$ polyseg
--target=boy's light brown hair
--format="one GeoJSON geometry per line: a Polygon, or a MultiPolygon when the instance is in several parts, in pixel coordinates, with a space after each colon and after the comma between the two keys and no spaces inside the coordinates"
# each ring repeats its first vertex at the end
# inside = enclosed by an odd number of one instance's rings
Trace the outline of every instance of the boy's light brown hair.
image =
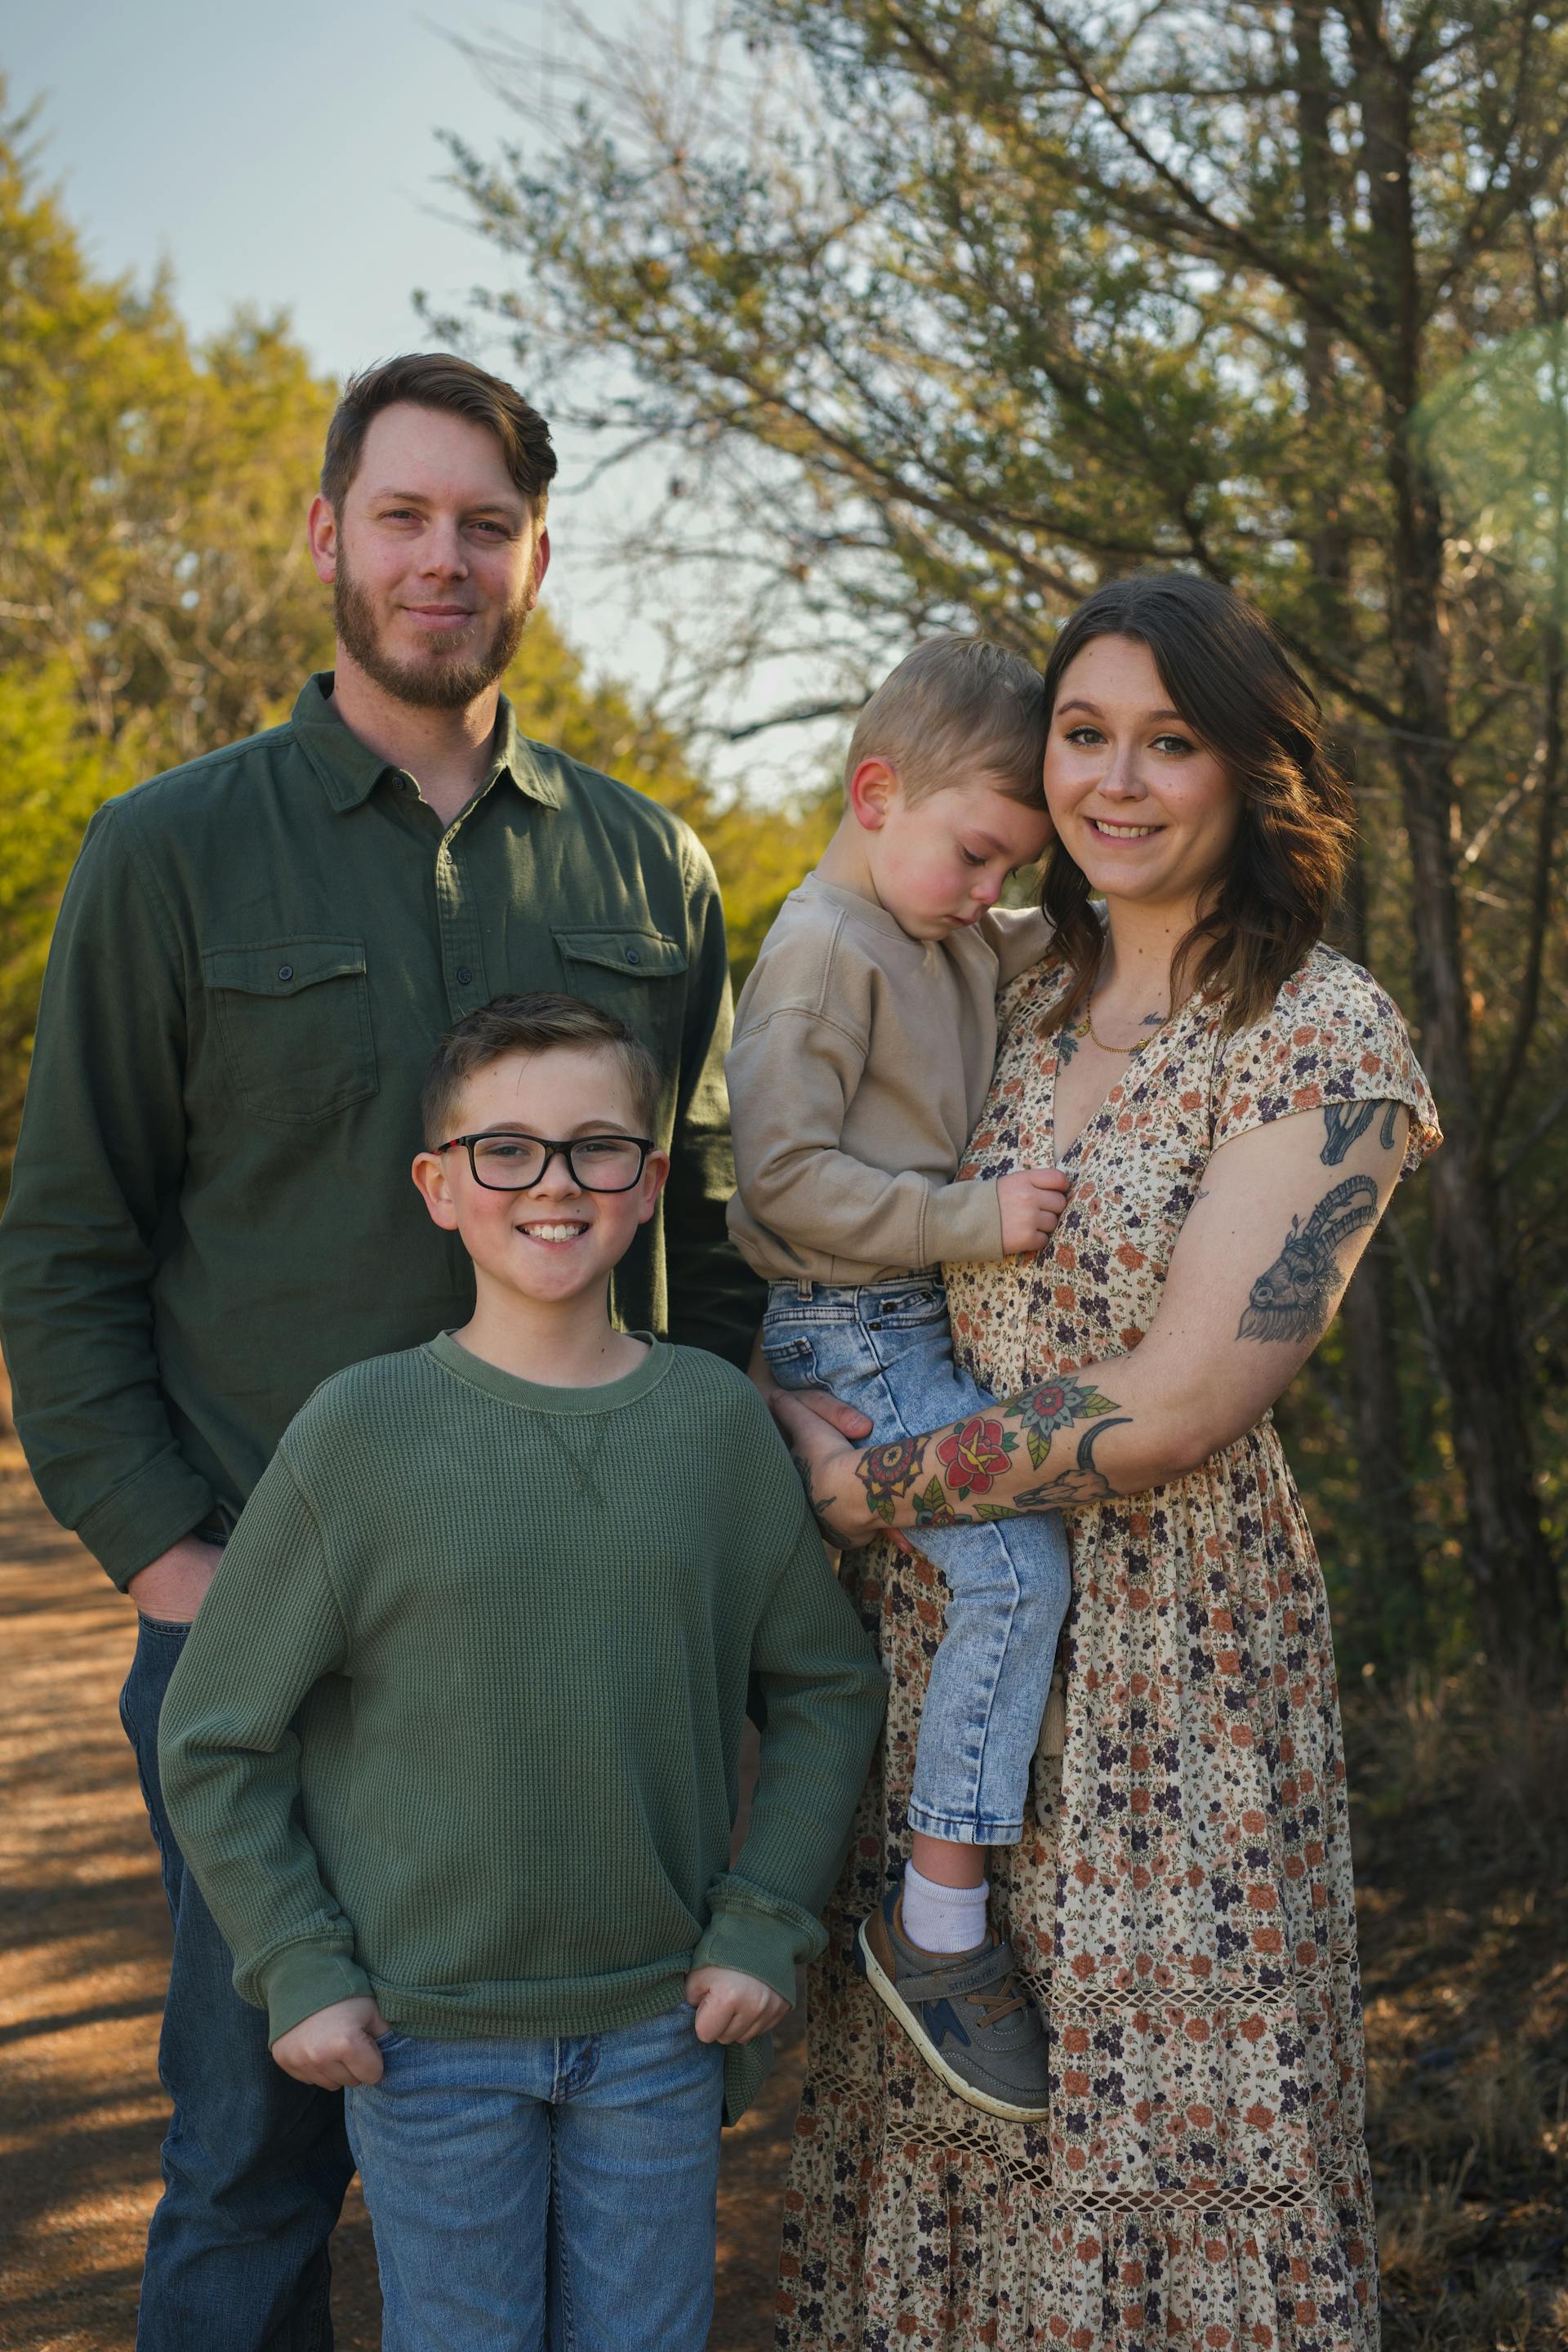
{"type": "Polygon", "coordinates": [[[536,521],[542,521],[557,462],[546,420],[510,384],[456,354],[424,352],[394,358],[348,379],[329,426],[320,485],[322,496],[338,513],[357,470],[370,423],[384,409],[402,402],[453,415],[487,427],[497,438],[513,484],[524,497],[536,521]]]}
{"type": "Polygon", "coordinates": [[[846,786],[862,761],[879,758],[895,771],[906,799],[912,803],[980,772],[1007,795],[1035,809],[1046,807],[1042,772],[1049,721],[1043,680],[1027,662],[984,637],[944,634],[921,644],[895,668],[872,695],[857,720],[845,767],[846,786]]]}
{"type": "Polygon", "coordinates": [[[662,1075],[653,1055],[625,1022],[584,1000],[564,994],[535,992],[500,995],[462,1018],[440,1039],[426,1075],[419,1105],[426,1148],[433,1150],[450,1139],[463,1087],[477,1073],[512,1054],[534,1055],[559,1048],[611,1050],[619,1057],[641,1136],[654,1138],[663,1085],[662,1075]]]}

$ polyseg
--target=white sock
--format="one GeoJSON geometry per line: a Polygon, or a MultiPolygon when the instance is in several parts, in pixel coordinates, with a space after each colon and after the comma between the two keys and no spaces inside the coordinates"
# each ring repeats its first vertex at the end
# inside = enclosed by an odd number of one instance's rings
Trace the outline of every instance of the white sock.
{"type": "Polygon", "coordinates": [[[951,1887],[926,1879],[910,1862],[906,1866],[902,1895],[902,1928],[906,1938],[924,1951],[945,1954],[969,1950],[985,1940],[988,1885],[984,1880],[976,1887],[951,1887]]]}

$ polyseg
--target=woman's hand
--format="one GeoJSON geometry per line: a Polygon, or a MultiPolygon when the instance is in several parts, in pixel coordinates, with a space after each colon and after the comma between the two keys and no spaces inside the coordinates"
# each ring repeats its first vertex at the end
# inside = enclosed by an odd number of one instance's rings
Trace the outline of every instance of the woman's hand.
{"type": "MultiPolygon", "coordinates": [[[[837,1429],[814,1411],[806,1397],[775,1388],[768,1402],[787,1444],[825,1539],[834,1549],[851,1549],[869,1541],[880,1530],[867,1504],[865,1490],[858,1474],[861,1457],[858,1446],[846,1443],[837,1429]]],[[[868,1434],[872,1425],[862,1416],[856,1416],[868,1434]]]]}

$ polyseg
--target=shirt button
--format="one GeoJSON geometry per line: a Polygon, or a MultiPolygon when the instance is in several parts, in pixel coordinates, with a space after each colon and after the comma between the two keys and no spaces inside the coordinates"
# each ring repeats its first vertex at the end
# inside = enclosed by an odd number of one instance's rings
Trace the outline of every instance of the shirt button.
{"type": "Polygon", "coordinates": [[[473,975],[471,970],[466,966],[458,969],[456,975],[457,981],[459,985],[466,986],[471,982],[473,975]]]}
{"type": "Polygon", "coordinates": [[[293,976],[293,966],[288,962],[279,966],[278,976],[280,982],[289,982],[293,976]]]}
{"type": "Polygon", "coordinates": [[[634,947],[628,947],[626,950],[626,961],[630,964],[635,965],[640,962],[641,959],[640,950],[634,947]]]}

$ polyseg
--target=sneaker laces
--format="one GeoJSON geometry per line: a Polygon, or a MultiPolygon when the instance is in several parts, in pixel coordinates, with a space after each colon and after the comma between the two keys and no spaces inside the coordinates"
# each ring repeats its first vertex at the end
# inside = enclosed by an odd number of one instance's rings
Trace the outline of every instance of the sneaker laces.
{"type": "Polygon", "coordinates": [[[988,2030],[1010,2016],[1026,2009],[1029,2004],[1029,1996],[1014,1971],[1010,1970],[993,1994],[973,1996],[980,2011],[980,2020],[983,2030],[988,2030]]]}

